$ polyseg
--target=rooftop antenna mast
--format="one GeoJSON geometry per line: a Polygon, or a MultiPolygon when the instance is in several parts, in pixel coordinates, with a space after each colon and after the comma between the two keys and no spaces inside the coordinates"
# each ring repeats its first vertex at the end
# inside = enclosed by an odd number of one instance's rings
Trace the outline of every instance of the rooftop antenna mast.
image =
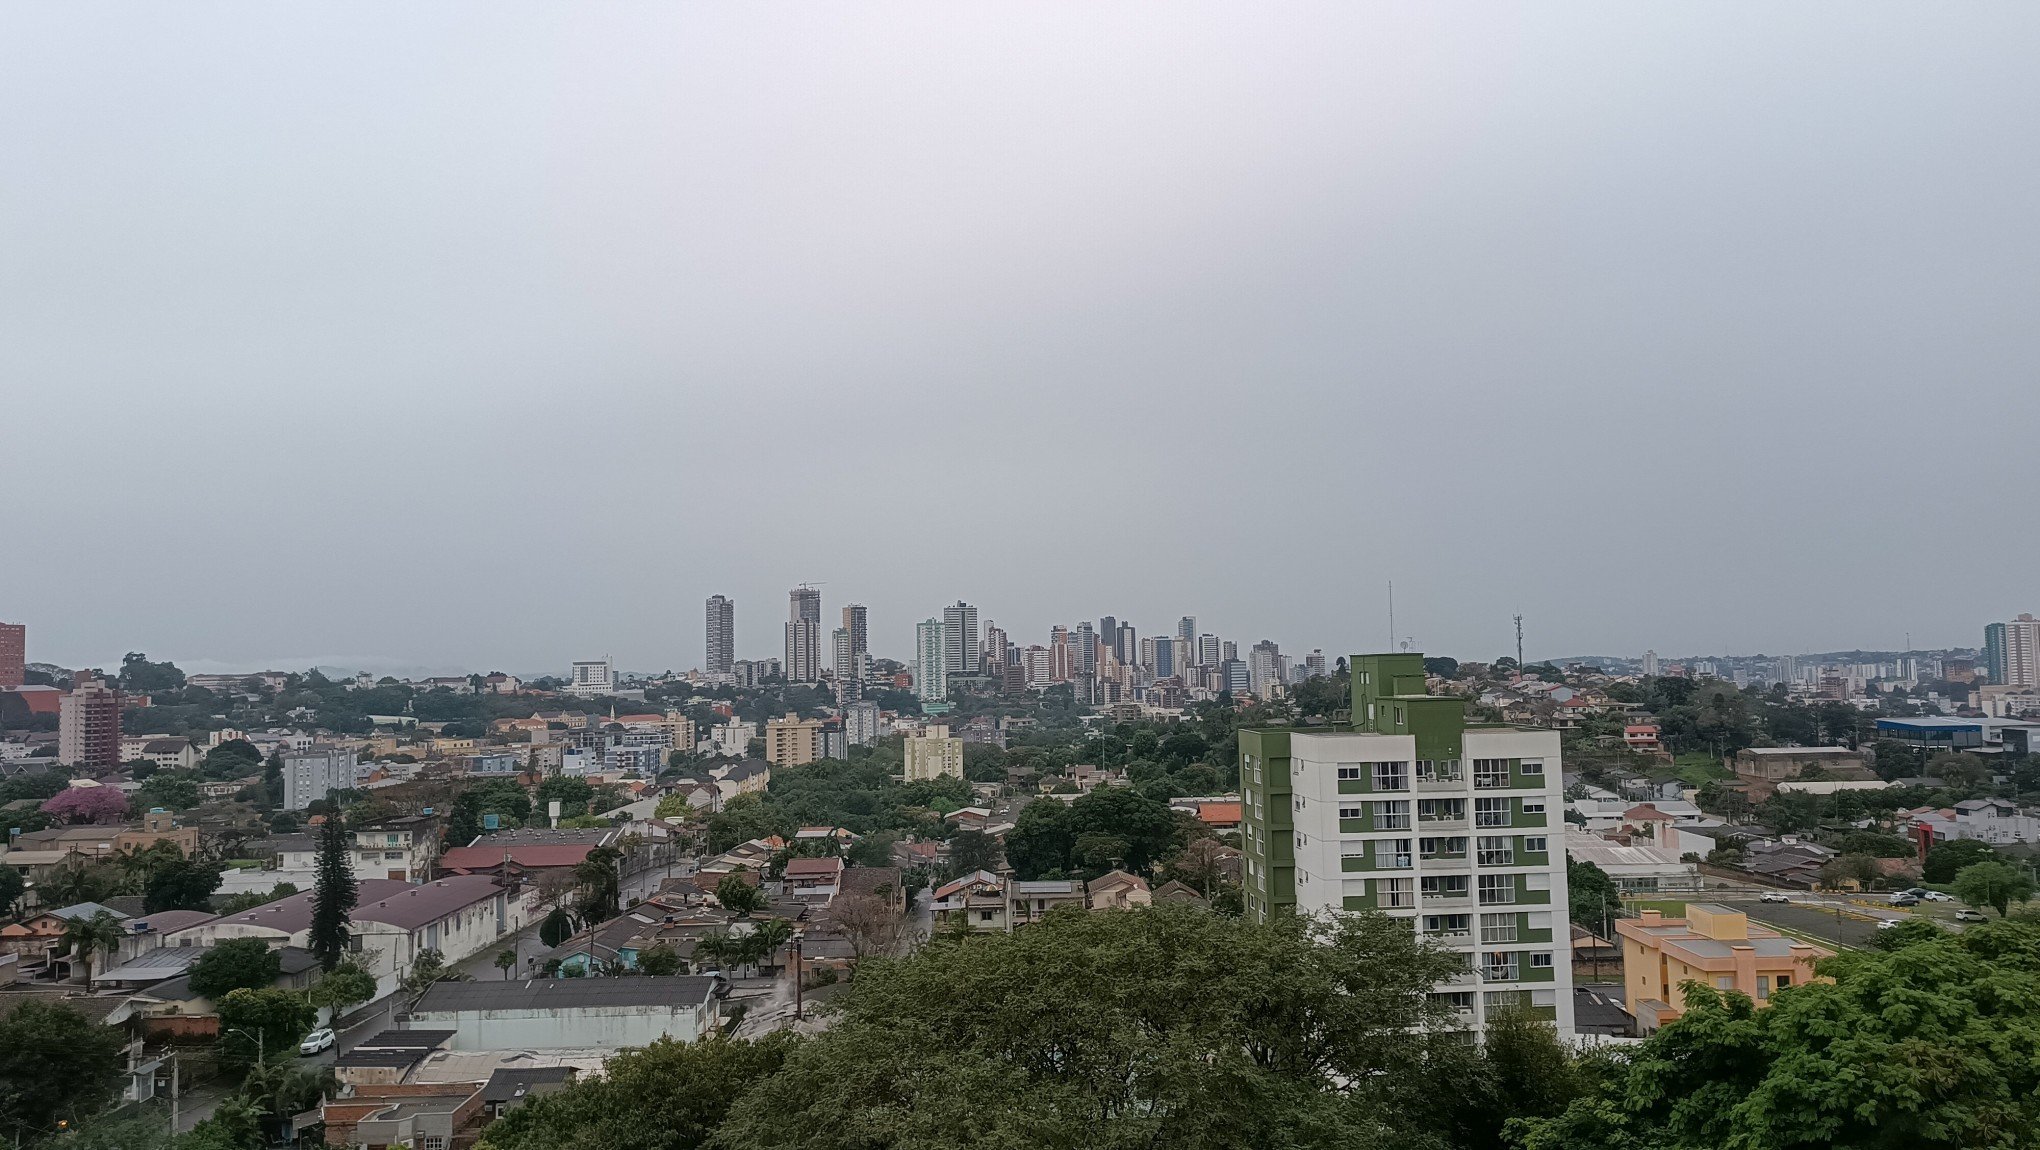
{"type": "Polygon", "coordinates": [[[1389,650],[1394,651],[1396,644],[1396,631],[1394,617],[1393,583],[1391,579],[1387,583],[1388,600],[1389,650]]]}
{"type": "Polygon", "coordinates": [[[1516,643],[1518,667],[1519,672],[1523,669],[1524,661],[1523,638],[1523,617],[1520,613],[1513,616],[1516,635],[1516,643]]]}

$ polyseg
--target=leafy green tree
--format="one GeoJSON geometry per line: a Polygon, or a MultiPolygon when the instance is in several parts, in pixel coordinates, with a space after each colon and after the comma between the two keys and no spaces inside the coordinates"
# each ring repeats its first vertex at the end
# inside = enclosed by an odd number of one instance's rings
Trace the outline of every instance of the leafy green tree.
{"type": "Polygon", "coordinates": [[[2002,916],[2007,915],[2010,903],[2030,899],[2035,891],[2031,874],[2022,868],[2002,861],[1983,861],[1966,866],[1956,875],[1952,889],[1957,898],[1974,907],[1992,906],[2002,916]]]}
{"type": "Polygon", "coordinates": [[[112,896],[118,889],[118,876],[106,866],[75,859],[58,864],[37,886],[41,905],[61,907],[87,902],[98,902],[112,896]]]}
{"type": "Polygon", "coordinates": [[[1882,874],[1875,858],[1864,854],[1844,854],[1830,860],[1820,868],[1819,873],[1821,884],[1831,890],[1843,889],[1853,882],[1866,891],[1882,874]]]}
{"type": "Polygon", "coordinates": [[[636,966],[638,973],[650,976],[677,975],[683,962],[673,947],[664,941],[659,941],[638,952],[636,966]]]}
{"type": "Polygon", "coordinates": [[[355,962],[343,962],[319,978],[306,993],[313,1005],[329,1008],[332,1018],[339,1018],[354,1006],[375,999],[378,988],[376,979],[355,962]]]}
{"type": "Polygon", "coordinates": [[[493,961],[493,965],[503,972],[503,976],[507,981],[517,964],[517,952],[513,949],[506,949],[498,952],[493,961]]]}
{"type": "Polygon", "coordinates": [[[284,988],[234,989],[215,1003],[220,1025],[222,1055],[226,1061],[243,1067],[255,1063],[258,1054],[277,1055],[291,1051],[315,1025],[317,1011],[304,993],[284,988]]]}
{"type": "Polygon", "coordinates": [[[733,873],[724,876],[717,884],[716,897],[725,908],[741,916],[750,914],[765,906],[765,895],[756,887],[746,882],[738,875],[733,873]]]}
{"type": "Polygon", "coordinates": [[[181,909],[206,910],[210,908],[210,898],[222,882],[222,869],[220,865],[180,857],[159,865],[148,878],[144,893],[144,906],[147,913],[181,909]]]}
{"type": "Polygon", "coordinates": [[[592,849],[572,871],[578,885],[576,914],[583,923],[605,922],[620,913],[621,878],[618,870],[623,855],[614,847],[600,846],[592,849]]]}
{"type": "Polygon", "coordinates": [[[1437,1092],[1425,1065],[1449,1040],[1431,1035],[1430,987],[1453,967],[1452,957],[1425,946],[1404,925],[1371,913],[1320,921],[1292,915],[1255,927],[1180,906],[1158,906],[1132,915],[1058,911],[1022,932],[965,939],[938,937],[908,958],[866,960],[829,1031],[795,1048],[781,1073],[745,1094],[716,1135],[725,1150],[771,1147],[1182,1147],[1279,1146],[1306,1149],[1413,1143],[1404,1122],[1420,1097],[1437,1092]]]}
{"type": "Polygon", "coordinates": [[[1926,882],[1940,884],[1952,883],[1960,871],[1975,863],[1996,860],[1999,856],[1995,849],[1988,844],[1975,839],[1958,839],[1935,845],[1928,850],[1923,867],[1923,878],[1926,882]]]}
{"type": "Polygon", "coordinates": [[[219,903],[219,912],[223,915],[230,915],[285,898],[300,892],[294,884],[283,880],[267,891],[250,891],[228,896],[219,903]]]}
{"type": "Polygon", "coordinates": [[[1775,991],[1767,1007],[1698,983],[1688,986],[1684,1016],[1647,1038],[1605,1081],[1554,1118],[1528,1120],[1512,1127],[1526,1150],[1826,1150],[1954,1150],[1977,1147],[2031,1147],[2040,1124],[2040,1061],[2011,1053],[2040,1049],[2040,999],[2027,989],[2040,984],[2040,922],[2011,918],[1954,934],[1939,933],[1893,951],[1856,952],[1823,961],[1819,970],[1834,979],[1775,991]]]}
{"type": "Polygon", "coordinates": [[[1043,799],[1032,802],[1020,810],[1013,829],[1007,833],[1004,845],[1005,857],[1020,879],[1031,880],[1049,872],[1062,870],[1068,866],[1076,837],[1076,819],[1069,806],[1058,800],[1043,799]]]}
{"type": "Polygon", "coordinates": [[[32,1139],[54,1128],[60,1120],[74,1123],[95,1112],[114,1097],[123,1063],[123,1038],[118,1031],[96,1023],[76,1009],[58,1000],[29,998],[0,1017],[0,1137],[32,1139]]]}
{"type": "Polygon", "coordinates": [[[405,988],[415,995],[421,994],[433,984],[439,981],[466,981],[466,977],[446,963],[442,954],[438,950],[426,949],[417,953],[413,960],[410,972],[403,981],[405,988]]]}
{"type": "Polygon", "coordinates": [[[189,976],[190,990],[208,999],[217,1000],[236,989],[258,989],[273,986],[281,972],[280,956],[259,937],[221,940],[194,963],[189,976]]]}
{"type": "Polygon", "coordinates": [[[262,754],[246,739],[233,739],[222,742],[208,751],[201,764],[201,770],[207,777],[229,779],[247,775],[256,770],[263,761],[262,754]]]}
{"type": "Polygon", "coordinates": [[[1619,888],[1611,876],[1595,864],[1567,859],[1567,878],[1569,902],[1569,919],[1572,924],[1584,927],[1604,937],[1612,937],[1611,920],[1620,913],[1621,903],[1619,888]]]}
{"type": "Polygon", "coordinates": [[[556,1093],[534,1097],[485,1129],[482,1150],[556,1150],[563,1147],[599,1147],[603,1150],[697,1150],[708,1145],[734,1101],[772,1078],[797,1040],[790,1033],[778,1032],[755,1042],[715,1037],[691,1044],[665,1039],[611,1058],[600,1076],[585,1076],[556,1093]]]}
{"type": "Polygon", "coordinates": [[[540,940],[549,948],[557,947],[574,933],[573,921],[570,914],[563,907],[554,907],[541,922],[539,932],[540,940]]]}
{"type": "Polygon", "coordinates": [[[6,917],[12,913],[15,905],[25,891],[25,881],[20,872],[11,867],[0,867],[0,917],[6,917]]]}
{"type": "Polygon", "coordinates": [[[982,870],[996,873],[1002,860],[1001,850],[998,841],[978,830],[963,830],[952,836],[948,842],[949,867],[952,874],[965,874],[982,870]]]}
{"type": "Polygon", "coordinates": [[[102,909],[87,917],[74,918],[67,921],[61,938],[69,952],[79,958],[85,969],[85,982],[90,983],[98,954],[114,954],[127,933],[120,920],[111,913],[102,909]]]}
{"type": "Polygon", "coordinates": [[[198,805],[201,798],[196,779],[185,772],[162,772],[151,775],[134,794],[134,803],[142,810],[158,808],[174,811],[182,811],[198,805]]]}
{"type": "Polygon", "coordinates": [[[559,776],[547,779],[538,786],[536,798],[540,809],[548,811],[550,802],[560,801],[562,818],[587,814],[590,802],[595,793],[594,787],[584,779],[567,776],[559,776]]]}

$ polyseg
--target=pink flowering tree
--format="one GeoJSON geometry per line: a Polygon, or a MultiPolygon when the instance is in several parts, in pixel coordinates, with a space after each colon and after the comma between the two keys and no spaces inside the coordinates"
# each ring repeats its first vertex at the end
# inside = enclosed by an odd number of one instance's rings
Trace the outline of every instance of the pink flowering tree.
{"type": "Polygon", "coordinates": [[[129,804],[124,792],[112,787],[70,787],[43,803],[40,810],[66,823],[78,824],[118,822],[127,816],[129,804]]]}

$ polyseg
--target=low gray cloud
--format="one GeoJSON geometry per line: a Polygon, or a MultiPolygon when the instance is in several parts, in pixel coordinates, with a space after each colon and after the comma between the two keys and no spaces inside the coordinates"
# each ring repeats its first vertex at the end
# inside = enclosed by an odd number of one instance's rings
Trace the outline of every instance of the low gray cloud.
{"type": "Polygon", "coordinates": [[[2040,17],[2030,6],[1568,4],[1471,11],[1449,5],[589,6],[14,5],[0,20],[0,616],[31,624],[31,658],[105,662],[126,650],[243,668],[306,650],[350,651],[360,664],[550,670],[601,652],[646,670],[698,663],[705,595],[737,597],[740,655],[775,652],[790,585],[825,580],[825,618],[846,600],[870,604],[877,651],[905,657],[913,623],[961,596],[1021,636],[1109,612],[1156,631],[1187,612],[1228,637],[1339,651],[1381,647],[1391,578],[1399,631],[1427,649],[1490,658],[1526,615],[1532,654],[1974,644],[1982,621],[2035,607],[2037,543],[2021,526],[2037,397],[2034,50],[2040,17]]]}

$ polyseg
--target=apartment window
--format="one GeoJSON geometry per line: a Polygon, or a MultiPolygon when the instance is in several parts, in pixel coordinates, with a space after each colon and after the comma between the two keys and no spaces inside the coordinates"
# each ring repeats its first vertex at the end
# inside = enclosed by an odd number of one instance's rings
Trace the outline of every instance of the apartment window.
{"type": "Polygon", "coordinates": [[[1734,990],[1734,977],[1730,975],[1715,976],[1714,982],[1717,989],[1724,990],[1734,990]]]}
{"type": "Polygon", "coordinates": [[[1483,798],[1475,800],[1475,825],[1483,827],[1498,827],[1510,825],[1512,820],[1511,801],[1504,798],[1483,798]]]}
{"type": "Polygon", "coordinates": [[[1377,906],[1386,909],[1407,909],[1414,906],[1414,900],[1411,879],[1374,879],[1377,906]]]}
{"type": "Polygon", "coordinates": [[[1357,806],[1339,808],[1339,819],[1359,819],[1365,816],[1364,808],[1357,806]]]}
{"type": "Polygon", "coordinates": [[[1416,765],[1416,773],[1419,781],[1440,782],[1457,782],[1464,779],[1459,760],[1419,760],[1416,765]]]}
{"type": "Polygon", "coordinates": [[[447,1138],[437,1135],[420,1135],[419,1140],[419,1150],[446,1150],[447,1138]]]}
{"type": "Polygon", "coordinates": [[[1364,860],[1369,857],[1365,849],[1358,851],[1349,851],[1342,853],[1342,861],[1359,860],[1364,860]]]}
{"type": "Polygon", "coordinates": [[[1374,803],[1373,825],[1375,830],[1408,830],[1410,826],[1410,805],[1407,800],[1374,803]]]}
{"type": "Polygon", "coordinates": [[[1541,777],[1544,773],[1542,760],[1522,760],[1519,764],[1519,773],[1526,777],[1541,777]]]}
{"type": "Polygon", "coordinates": [[[1451,799],[1418,799],[1420,817],[1434,821],[1450,821],[1463,820],[1466,816],[1466,800],[1457,798],[1451,799]]]}
{"type": "Polygon", "coordinates": [[[1468,892],[1468,880],[1466,875],[1441,875],[1421,877],[1421,889],[1425,897],[1433,899],[1458,898],[1465,897],[1468,892]]]}
{"type": "Polygon", "coordinates": [[[1533,854],[1539,854],[1548,853],[1548,840],[1546,836],[1526,836],[1523,841],[1523,848],[1526,853],[1533,854]]]}
{"type": "Polygon", "coordinates": [[[1464,858],[1467,847],[1467,839],[1463,836],[1434,836],[1419,839],[1421,855],[1426,859],[1445,858],[1464,858]]]}
{"type": "Polygon", "coordinates": [[[979,920],[982,922],[989,922],[993,920],[995,912],[990,910],[983,910],[979,912],[979,920]]]}
{"type": "Polygon", "coordinates": [[[1479,789],[1494,789],[1505,788],[1510,785],[1510,776],[1508,759],[1475,759],[1473,763],[1474,769],[1474,788],[1479,789]]]}
{"type": "Polygon", "coordinates": [[[1408,764],[1401,762],[1373,764],[1373,789],[1380,791],[1394,791],[1405,790],[1409,787],[1408,764]]]}
{"type": "Polygon", "coordinates": [[[1526,798],[1521,801],[1521,810],[1526,814],[1544,814],[1546,805],[1542,798],[1532,799],[1526,798]]]}
{"type": "Polygon", "coordinates": [[[1363,767],[1356,766],[1341,766],[1337,768],[1336,776],[1339,781],[1357,781],[1363,777],[1363,767]]]}
{"type": "Polygon", "coordinates": [[[1503,866],[1514,865],[1513,839],[1507,836],[1480,836],[1478,840],[1477,863],[1482,866],[1503,866]]]}
{"type": "Polygon", "coordinates": [[[1431,996],[1432,1000],[1453,1011],[1467,1012],[1474,1009],[1475,995],[1473,991],[1453,992],[1432,992],[1431,996]]]}
{"type": "Polygon", "coordinates": [[[1305,805],[1305,801],[1304,797],[1300,795],[1293,796],[1292,807],[1293,811],[1302,811],[1305,805]]]}
{"type": "Polygon", "coordinates": [[[1373,843],[1376,866],[1385,869],[1405,869],[1413,866],[1410,848],[1411,840],[1404,838],[1377,840],[1373,843]]]}
{"type": "Polygon", "coordinates": [[[1519,990],[1485,992],[1485,1006],[1491,1012],[1530,1005],[1530,998],[1526,992],[1519,990]]]}
{"type": "Polygon", "coordinates": [[[1452,937],[1462,937],[1470,934],[1470,914],[1450,914],[1448,915],[1429,915],[1424,917],[1424,932],[1429,935],[1452,937]]]}
{"type": "Polygon", "coordinates": [[[1523,876],[1523,884],[1526,889],[1536,891],[1545,891],[1550,889],[1550,874],[1546,872],[1534,872],[1523,876]]]}
{"type": "Polygon", "coordinates": [[[1518,937],[1518,925],[1517,916],[1511,912],[1503,914],[1482,914],[1481,919],[1481,943],[1486,944],[1499,944],[1516,942],[1518,937]]]}
{"type": "Polygon", "coordinates": [[[1502,953],[1491,953],[1483,956],[1482,969],[1483,977],[1491,981],[1517,981],[1520,976],[1516,956],[1512,951],[1502,953]]]}
{"type": "Polygon", "coordinates": [[[1781,989],[1791,985],[1793,977],[1789,974],[1781,973],[1775,976],[1775,986],[1781,989]]]}
{"type": "Polygon", "coordinates": [[[1479,880],[1479,902],[1484,905],[1503,905],[1512,904],[1517,901],[1517,887],[1515,875],[1480,875],[1479,880]]]}
{"type": "Polygon", "coordinates": [[[1530,956],[1530,964],[1533,969],[1550,969],[1553,965],[1553,956],[1551,952],[1533,952],[1530,956]]]}

